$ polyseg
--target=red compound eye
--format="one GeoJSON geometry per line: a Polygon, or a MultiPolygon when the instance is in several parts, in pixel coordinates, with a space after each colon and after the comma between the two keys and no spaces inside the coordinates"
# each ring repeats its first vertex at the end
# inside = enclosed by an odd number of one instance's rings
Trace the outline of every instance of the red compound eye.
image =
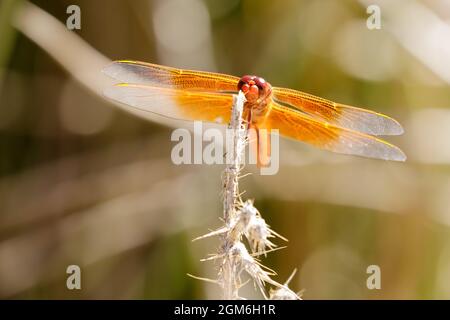
{"type": "Polygon", "coordinates": [[[248,92],[250,88],[251,87],[247,84],[242,84],[244,85],[241,85],[240,89],[244,94],[248,92]]]}
{"type": "Polygon", "coordinates": [[[266,86],[266,82],[263,78],[259,77],[256,77],[255,80],[255,84],[260,88],[264,88],[266,86]]]}

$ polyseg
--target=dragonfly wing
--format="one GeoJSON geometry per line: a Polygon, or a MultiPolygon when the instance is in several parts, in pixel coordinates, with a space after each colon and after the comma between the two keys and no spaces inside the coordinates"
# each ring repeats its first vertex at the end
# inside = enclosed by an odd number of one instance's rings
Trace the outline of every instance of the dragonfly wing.
{"type": "Polygon", "coordinates": [[[104,91],[105,96],[116,101],[141,110],[155,113],[166,117],[183,120],[195,120],[213,122],[223,124],[229,123],[232,103],[232,95],[223,93],[213,93],[165,88],[134,84],[123,83],[112,86],[104,91]]]}
{"type": "Polygon", "coordinates": [[[295,90],[282,88],[273,88],[273,94],[275,99],[281,102],[286,103],[310,115],[315,118],[338,126],[373,135],[398,135],[403,133],[403,127],[394,119],[382,114],[368,110],[336,103],[328,100],[295,90]]]}
{"type": "Polygon", "coordinates": [[[131,83],[148,85],[165,87],[177,89],[183,89],[207,91],[237,91],[237,86],[239,78],[232,76],[223,74],[207,72],[186,70],[163,66],[155,64],[133,61],[124,60],[113,62],[102,70],[109,76],[123,83],[131,83]]]}
{"type": "Polygon", "coordinates": [[[279,129],[280,134],[287,137],[302,141],[320,148],[335,152],[340,153],[387,160],[402,161],[406,160],[405,154],[397,147],[382,140],[372,136],[349,129],[340,127],[319,121],[301,112],[275,103],[272,103],[270,112],[262,126],[268,129],[279,129]]]}

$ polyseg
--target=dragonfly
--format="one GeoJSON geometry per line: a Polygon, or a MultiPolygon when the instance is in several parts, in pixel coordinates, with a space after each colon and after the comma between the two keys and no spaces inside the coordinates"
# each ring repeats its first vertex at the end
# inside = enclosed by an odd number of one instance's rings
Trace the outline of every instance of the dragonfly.
{"type": "Polygon", "coordinates": [[[120,60],[111,63],[103,69],[104,73],[120,82],[103,91],[106,97],[132,107],[171,118],[183,120],[213,122],[226,125],[230,120],[234,93],[242,91],[246,99],[243,116],[249,129],[254,129],[259,162],[264,163],[270,154],[270,140],[266,133],[276,128],[282,136],[309,144],[319,148],[338,153],[386,160],[405,161],[407,156],[396,146],[377,137],[385,135],[399,135],[403,133],[403,128],[396,120],[383,114],[360,108],[338,103],[296,90],[273,86],[261,77],[250,75],[239,77],[218,73],[181,69],[149,63],[127,60],[120,60]]]}

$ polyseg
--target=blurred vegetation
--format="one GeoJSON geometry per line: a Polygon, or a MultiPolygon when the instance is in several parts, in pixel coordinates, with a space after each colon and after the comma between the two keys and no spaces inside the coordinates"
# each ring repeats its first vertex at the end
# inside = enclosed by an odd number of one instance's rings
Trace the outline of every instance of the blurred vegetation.
{"type": "MultiPolygon", "coordinates": [[[[186,68],[223,72],[235,75],[256,74],[281,87],[289,87],[351,105],[372,109],[395,117],[405,126],[405,136],[389,138],[409,155],[406,163],[391,163],[332,154],[298,143],[282,142],[280,172],[274,176],[259,176],[254,167],[245,168],[254,174],[242,180],[242,185],[273,229],[289,239],[288,248],[268,255],[267,264],[280,272],[278,280],[283,283],[295,266],[300,270],[292,283],[294,290],[305,289],[304,299],[450,299],[450,98],[449,83],[450,7],[447,1],[398,1],[398,6],[386,1],[370,1],[382,7],[382,29],[367,30],[366,1],[334,0],[310,1],[212,0],[103,0],[87,1],[30,1],[65,25],[67,6],[75,4],[81,7],[81,30],[64,31],[80,37],[100,54],[112,59],[133,59],[186,68]],[[367,266],[379,264],[382,274],[382,290],[367,290],[367,266]]],[[[58,32],[32,20],[33,15],[14,15],[30,4],[25,1],[2,0],[0,7],[0,298],[34,298],[193,299],[221,297],[216,287],[188,277],[186,273],[214,278],[215,264],[198,260],[216,251],[217,240],[190,242],[194,238],[219,225],[220,208],[221,166],[174,166],[170,159],[170,128],[121,111],[76,76],[53,57],[74,54],[73,69],[81,70],[88,62],[64,41],[46,49],[23,32],[29,26],[44,39],[58,32]],[[69,291],[66,287],[66,267],[71,263],[82,267],[82,291],[69,291]]],[[[250,284],[247,296],[259,297],[250,284]]],[[[101,77],[100,68],[90,71],[101,77]]]]}

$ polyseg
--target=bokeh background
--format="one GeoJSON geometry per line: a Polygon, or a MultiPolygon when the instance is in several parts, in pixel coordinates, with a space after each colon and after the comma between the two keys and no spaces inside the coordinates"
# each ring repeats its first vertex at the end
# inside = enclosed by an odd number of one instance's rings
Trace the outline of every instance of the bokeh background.
{"type": "MultiPolygon", "coordinates": [[[[133,59],[179,67],[221,72],[235,75],[258,74],[277,86],[297,89],[347,104],[368,108],[393,116],[403,124],[406,134],[389,140],[401,147],[409,157],[405,164],[331,154],[296,142],[284,141],[281,146],[281,165],[278,175],[261,177],[251,165],[244,169],[252,174],[241,181],[241,187],[273,228],[288,239],[287,248],[270,254],[264,263],[278,272],[277,280],[283,283],[295,267],[299,269],[290,286],[295,290],[305,289],[304,299],[449,299],[450,291],[450,2],[445,0],[352,1],[346,0],[297,1],[241,0],[157,0],[34,1],[4,0],[0,1],[0,298],[125,299],[220,298],[217,286],[187,277],[187,273],[214,279],[218,264],[198,261],[217,250],[218,239],[190,242],[193,238],[221,225],[221,166],[193,165],[176,167],[170,160],[170,135],[175,125],[153,115],[137,113],[103,99],[101,92],[110,82],[99,70],[112,59],[133,59]],[[69,291],[66,287],[66,268],[73,263],[82,268],[82,290],[69,291]],[[378,31],[366,28],[367,8],[372,3],[381,7],[382,25],[378,31]],[[65,26],[69,4],[81,7],[81,30],[68,31],[65,26]],[[368,265],[381,267],[381,290],[369,290],[366,286],[368,265]]],[[[261,298],[250,283],[242,292],[245,297],[261,298]]]]}

